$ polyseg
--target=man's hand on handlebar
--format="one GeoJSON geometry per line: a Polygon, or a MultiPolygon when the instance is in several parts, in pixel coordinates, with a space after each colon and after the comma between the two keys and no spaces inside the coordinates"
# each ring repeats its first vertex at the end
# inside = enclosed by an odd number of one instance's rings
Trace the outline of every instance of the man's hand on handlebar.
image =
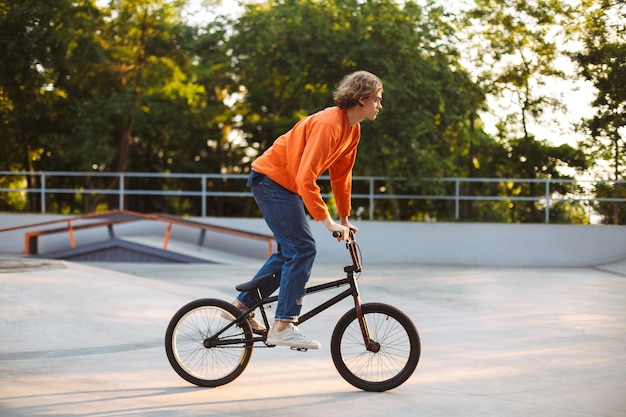
{"type": "Polygon", "coordinates": [[[353,225],[349,222],[347,217],[342,216],[340,219],[341,225],[332,220],[330,216],[323,220],[324,224],[334,237],[339,241],[349,240],[350,238],[349,233],[352,229],[354,233],[358,232],[358,228],[353,225]]]}

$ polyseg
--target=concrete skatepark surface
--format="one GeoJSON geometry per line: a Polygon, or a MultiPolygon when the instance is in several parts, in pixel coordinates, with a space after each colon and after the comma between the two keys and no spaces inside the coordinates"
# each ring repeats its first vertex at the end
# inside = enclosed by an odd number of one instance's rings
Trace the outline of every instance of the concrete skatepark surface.
{"type": "MultiPolygon", "coordinates": [[[[524,268],[405,265],[366,265],[359,281],[363,302],[378,301],[398,306],[412,318],[421,334],[422,354],[416,372],[403,386],[384,393],[367,393],[354,388],[341,378],[332,364],[329,346],[331,333],[338,318],[351,307],[348,299],[301,326],[304,334],[321,342],[322,350],[303,353],[280,347],[255,349],[250,365],[236,381],[218,388],[199,388],[184,381],[169,367],[162,342],[169,319],[183,305],[196,298],[215,297],[232,301],[236,284],[249,280],[261,261],[237,265],[159,264],[89,264],[5,257],[0,264],[0,416],[382,416],[548,416],[552,417],[625,416],[626,408],[626,262],[587,268],[524,268]]],[[[339,278],[343,264],[315,264],[311,284],[339,278]]],[[[331,292],[306,297],[304,311],[331,292]]]]}

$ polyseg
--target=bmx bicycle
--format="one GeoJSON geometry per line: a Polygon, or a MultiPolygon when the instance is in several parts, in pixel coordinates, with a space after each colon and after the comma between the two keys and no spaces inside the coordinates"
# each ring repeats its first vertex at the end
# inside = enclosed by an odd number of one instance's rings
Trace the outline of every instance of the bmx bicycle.
{"type": "MultiPolygon", "coordinates": [[[[330,344],[332,360],[339,374],[349,383],[362,390],[380,392],[395,388],[404,383],[412,375],[418,364],[421,351],[419,334],[414,324],[408,316],[396,307],[382,303],[361,303],[357,280],[362,269],[360,251],[354,237],[354,232],[350,231],[345,243],[353,264],[344,267],[345,278],[309,287],[305,290],[307,294],[343,287],[348,288],[299,317],[298,326],[351,295],[355,306],[339,319],[333,331],[330,344]]],[[[230,383],[242,374],[251,359],[254,347],[275,347],[266,343],[267,331],[255,335],[247,321],[247,316],[258,308],[266,329],[271,328],[266,311],[268,305],[277,301],[278,296],[262,297],[259,287],[264,280],[274,276],[269,274],[235,287],[237,291],[256,291],[259,300],[246,311],[240,311],[229,302],[218,299],[199,299],[186,304],[175,313],[166,330],[165,347],[168,360],[177,374],[190,383],[204,387],[215,387],[230,383]]]]}

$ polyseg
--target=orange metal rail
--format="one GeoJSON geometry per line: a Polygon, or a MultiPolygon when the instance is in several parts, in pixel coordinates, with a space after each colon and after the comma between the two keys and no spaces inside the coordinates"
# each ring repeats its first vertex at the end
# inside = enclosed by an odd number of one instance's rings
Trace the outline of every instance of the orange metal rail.
{"type": "Polygon", "coordinates": [[[268,257],[272,254],[274,240],[273,236],[214,225],[205,224],[200,222],[192,221],[169,215],[147,214],[124,210],[114,210],[79,216],[68,219],[63,219],[10,228],[0,229],[0,232],[66,223],[65,227],[26,232],[25,236],[24,251],[25,255],[36,255],[38,251],[38,240],[40,236],[68,232],[71,248],[76,247],[74,231],[84,229],[99,227],[108,227],[109,235],[113,238],[113,225],[139,220],[150,220],[168,223],[163,242],[163,249],[167,249],[171,234],[174,225],[198,229],[201,233],[199,243],[203,241],[205,232],[208,231],[267,242],[268,248],[268,257]],[[105,220],[96,222],[76,225],[78,221],[101,218],[105,220]]]}

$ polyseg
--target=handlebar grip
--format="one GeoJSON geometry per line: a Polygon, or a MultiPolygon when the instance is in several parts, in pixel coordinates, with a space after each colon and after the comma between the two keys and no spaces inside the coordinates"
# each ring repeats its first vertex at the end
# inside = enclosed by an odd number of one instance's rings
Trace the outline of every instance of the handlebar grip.
{"type": "MultiPolygon", "coordinates": [[[[333,230],[332,235],[334,238],[338,238],[343,237],[343,233],[340,231],[334,231],[333,230]]],[[[349,231],[349,235],[351,239],[353,238],[355,231],[356,230],[351,228],[349,231]]]]}

